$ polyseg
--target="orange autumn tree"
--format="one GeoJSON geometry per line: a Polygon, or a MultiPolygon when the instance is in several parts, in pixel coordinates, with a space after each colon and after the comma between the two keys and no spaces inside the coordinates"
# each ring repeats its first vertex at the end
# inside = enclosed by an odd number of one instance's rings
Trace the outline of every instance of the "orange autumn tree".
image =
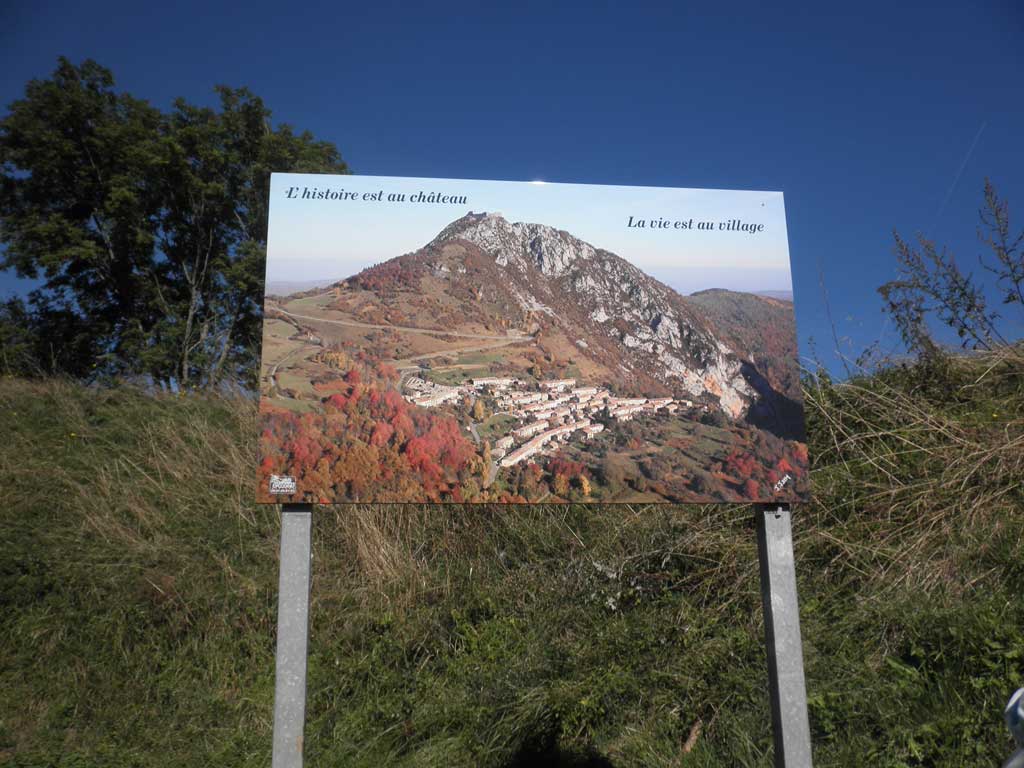
{"type": "Polygon", "coordinates": [[[321,398],[323,412],[298,414],[264,406],[264,427],[261,437],[260,489],[267,489],[270,474],[293,476],[304,494],[324,501],[401,501],[454,499],[472,478],[476,449],[462,434],[455,420],[445,415],[413,407],[392,389],[381,390],[372,371],[369,379],[357,369],[350,370],[342,378],[313,385],[321,398]]]}

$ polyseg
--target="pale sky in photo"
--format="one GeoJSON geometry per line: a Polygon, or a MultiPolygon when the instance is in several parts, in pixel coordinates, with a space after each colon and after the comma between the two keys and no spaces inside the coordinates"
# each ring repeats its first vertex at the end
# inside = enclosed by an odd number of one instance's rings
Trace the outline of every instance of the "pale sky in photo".
{"type": "Polygon", "coordinates": [[[738,191],[604,185],[359,176],[275,174],[272,181],[267,270],[268,283],[326,281],[348,277],[371,265],[419,249],[431,241],[446,225],[470,212],[498,212],[511,222],[541,223],[564,230],[598,248],[611,251],[683,293],[714,287],[748,291],[792,289],[783,195],[779,192],[738,191]],[[306,188],[356,194],[356,199],[301,199],[301,192],[306,188]],[[466,197],[465,205],[409,201],[418,193],[466,197]],[[764,226],[759,233],[719,230],[718,223],[733,221],[764,226]],[[660,229],[629,227],[630,216],[635,220],[667,219],[671,227],[660,229]],[[699,221],[715,222],[713,231],[696,230],[699,221]],[[693,229],[675,229],[672,223],[693,220],[693,229]],[[387,202],[388,194],[405,194],[406,202],[387,202]],[[382,201],[362,199],[382,192],[382,201]]]}

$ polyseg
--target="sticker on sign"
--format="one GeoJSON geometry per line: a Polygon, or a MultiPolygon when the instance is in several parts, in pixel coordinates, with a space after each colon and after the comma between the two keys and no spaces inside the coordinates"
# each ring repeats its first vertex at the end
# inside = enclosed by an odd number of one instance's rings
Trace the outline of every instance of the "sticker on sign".
{"type": "Polygon", "coordinates": [[[296,493],[297,489],[296,480],[290,476],[283,476],[271,475],[269,482],[269,493],[276,495],[291,495],[296,493]]]}

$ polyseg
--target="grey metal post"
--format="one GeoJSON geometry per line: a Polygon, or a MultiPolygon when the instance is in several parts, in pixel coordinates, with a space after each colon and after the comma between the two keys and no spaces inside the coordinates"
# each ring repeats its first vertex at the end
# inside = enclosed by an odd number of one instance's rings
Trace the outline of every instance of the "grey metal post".
{"type": "Polygon", "coordinates": [[[278,604],[278,634],[277,639],[272,762],[272,768],[300,768],[303,764],[303,750],[306,696],[307,648],[308,639],[311,550],[312,504],[285,504],[282,509],[281,524],[281,541],[278,604]]]}
{"type": "Polygon", "coordinates": [[[765,505],[757,512],[757,531],[761,586],[764,615],[776,768],[810,768],[812,764],[811,746],[801,640],[790,511],[788,505],[765,505]]]}
{"type": "Polygon", "coordinates": [[[1005,721],[1018,746],[1018,750],[1004,763],[1003,768],[1024,768],[1024,687],[1014,692],[1004,712],[1005,721]]]}

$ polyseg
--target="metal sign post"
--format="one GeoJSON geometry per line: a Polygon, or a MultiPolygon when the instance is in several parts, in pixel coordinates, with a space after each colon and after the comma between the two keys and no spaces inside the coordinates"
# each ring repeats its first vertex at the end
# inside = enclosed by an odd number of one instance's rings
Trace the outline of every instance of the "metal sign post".
{"type": "Polygon", "coordinates": [[[272,761],[272,768],[301,768],[303,761],[310,584],[311,580],[311,552],[312,504],[285,504],[282,509],[276,664],[272,761]]]}
{"type": "MultiPolygon", "coordinates": [[[[788,505],[766,505],[757,512],[757,534],[773,728],[776,768],[812,768],[811,748],[801,641],[790,513],[788,505]]],[[[302,768],[304,738],[311,557],[312,504],[285,504],[282,510],[282,516],[272,762],[272,768],[302,768]]]]}
{"type": "Polygon", "coordinates": [[[757,513],[757,533],[773,727],[775,768],[810,768],[812,764],[810,735],[800,629],[790,510],[788,504],[762,506],[757,513]]]}

